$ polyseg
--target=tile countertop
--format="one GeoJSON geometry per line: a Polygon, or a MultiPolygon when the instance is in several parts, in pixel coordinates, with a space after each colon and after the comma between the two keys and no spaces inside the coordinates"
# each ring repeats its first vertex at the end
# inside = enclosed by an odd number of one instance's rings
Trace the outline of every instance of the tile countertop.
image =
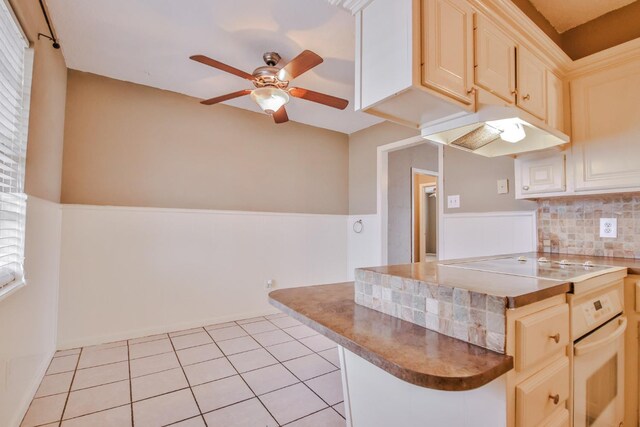
{"type": "Polygon", "coordinates": [[[567,281],[542,279],[463,269],[440,264],[434,262],[365,268],[360,270],[371,271],[382,274],[420,281],[429,284],[467,290],[473,292],[505,298],[507,308],[517,308],[558,295],[569,292],[571,288],[571,283],[567,281]]]}
{"type": "Polygon", "coordinates": [[[345,348],[404,381],[420,386],[439,390],[456,391],[468,390],[480,387],[499,377],[513,368],[512,356],[503,355],[441,334],[422,327],[362,306],[355,303],[353,282],[276,290],[269,294],[271,304],[336,342],[345,348]]]}

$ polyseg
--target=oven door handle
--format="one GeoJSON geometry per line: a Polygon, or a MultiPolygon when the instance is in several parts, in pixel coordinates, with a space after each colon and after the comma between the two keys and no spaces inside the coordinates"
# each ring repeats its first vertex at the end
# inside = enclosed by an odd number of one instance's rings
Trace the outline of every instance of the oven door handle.
{"type": "Polygon", "coordinates": [[[587,354],[615,341],[617,339],[625,332],[627,325],[627,321],[626,317],[619,317],[618,320],[618,326],[615,331],[605,338],[593,342],[585,343],[579,343],[574,346],[574,355],[579,356],[587,354]]]}

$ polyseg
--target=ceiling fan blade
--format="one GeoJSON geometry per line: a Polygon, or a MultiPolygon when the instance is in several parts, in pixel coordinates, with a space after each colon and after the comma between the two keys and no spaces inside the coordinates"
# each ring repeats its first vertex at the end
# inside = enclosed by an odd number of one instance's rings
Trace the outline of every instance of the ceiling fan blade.
{"type": "Polygon", "coordinates": [[[280,70],[277,77],[281,80],[289,81],[295,78],[318,65],[323,62],[323,59],[315,53],[309,50],[305,50],[293,59],[280,70]]]}
{"type": "Polygon", "coordinates": [[[325,94],[301,88],[292,88],[288,90],[292,96],[314,102],[329,106],[335,108],[343,110],[347,107],[349,101],[344,99],[339,98],[325,94]]]}
{"type": "Polygon", "coordinates": [[[242,78],[253,81],[255,76],[238,69],[213,59],[203,55],[194,55],[189,58],[195,61],[218,69],[235,75],[242,78]]]}
{"type": "Polygon", "coordinates": [[[211,105],[219,103],[228,100],[236,98],[250,94],[253,90],[242,90],[224,95],[217,97],[201,101],[201,104],[207,105],[211,105]]]}
{"type": "Polygon", "coordinates": [[[279,110],[272,114],[274,121],[278,124],[286,122],[289,120],[286,110],[284,106],[282,106],[279,110]]]}

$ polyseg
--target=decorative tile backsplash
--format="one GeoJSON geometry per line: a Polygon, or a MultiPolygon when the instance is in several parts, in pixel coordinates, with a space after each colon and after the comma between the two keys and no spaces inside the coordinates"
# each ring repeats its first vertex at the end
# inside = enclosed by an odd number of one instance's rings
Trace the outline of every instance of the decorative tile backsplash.
{"type": "Polygon", "coordinates": [[[564,198],[542,199],[538,201],[538,250],[549,252],[569,254],[620,257],[631,258],[640,258],[640,193],[593,196],[586,196],[578,198],[564,198]],[[599,237],[600,218],[617,218],[617,238],[603,238],[599,237]]]}
{"type": "Polygon", "coordinates": [[[413,323],[434,331],[501,353],[505,354],[505,324],[506,302],[504,298],[487,295],[462,289],[436,285],[416,280],[383,274],[364,269],[357,269],[355,279],[355,303],[413,323]]]}

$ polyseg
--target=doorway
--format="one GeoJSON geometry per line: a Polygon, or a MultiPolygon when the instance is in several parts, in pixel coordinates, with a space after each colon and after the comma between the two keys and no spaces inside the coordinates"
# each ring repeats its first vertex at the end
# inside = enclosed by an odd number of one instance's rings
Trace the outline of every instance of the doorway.
{"type": "Polygon", "coordinates": [[[428,171],[415,168],[412,168],[412,242],[412,262],[420,262],[437,260],[437,248],[438,240],[437,236],[438,218],[437,188],[438,174],[432,171],[428,171]]]}

